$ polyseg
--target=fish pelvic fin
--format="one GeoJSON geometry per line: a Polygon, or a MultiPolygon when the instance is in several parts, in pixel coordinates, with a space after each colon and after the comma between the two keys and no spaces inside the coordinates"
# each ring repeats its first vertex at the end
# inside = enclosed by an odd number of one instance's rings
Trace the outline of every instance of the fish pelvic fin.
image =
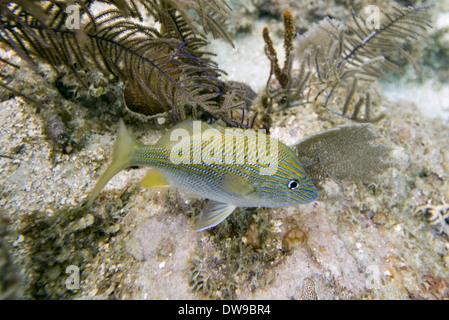
{"type": "Polygon", "coordinates": [[[197,232],[205,230],[213,227],[217,225],[225,219],[235,210],[236,206],[231,204],[224,203],[211,200],[208,200],[204,205],[198,219],[196,229],[197,232]]]}
{"type": "Polygon", "coordinates": [[[131,165],[135,156],[136,152],[140,149],[142,145],[130,135],[122,119],[120,119],[119,128],[115,144],[113,148],[112,161],[110,165],[102,175],[96,184],[94,188],[89,196],[88,200],[87,205],[90,206],[101,191],[111,178],[115,176],[117,173],[131,165]]]}

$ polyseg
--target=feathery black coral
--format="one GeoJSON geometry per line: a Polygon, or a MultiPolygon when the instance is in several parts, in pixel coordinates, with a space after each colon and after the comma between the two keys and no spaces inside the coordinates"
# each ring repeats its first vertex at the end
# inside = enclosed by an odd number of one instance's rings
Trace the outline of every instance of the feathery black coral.
{"type": "MultiPolygon", "coordinates": [[[[336,69],[343,69],[347,63],[347,68],[352,67],[355,74],[368,77],[377,78],[382,77],[384,71],[390,70],[395,65],[387,60],[390,55],[397,51],[402,52],[400,44],[406,41],[414,40],[420,37],[426,37],[424,32],[430,25],[430,19],[428,15],[428,8],[420,8],[410,7],[401,9],[394,7],[392,13],[384,13],[386,21],[381,24],[378,29],[372,28],[375,26],[368,26],[364,19],[358,16],[353,10],[351,11],[354,25],[348,27],[350,35],[342,45],[342,52],[339,52],[340,60],[337,59],[336,69]]],[[[340,36],[333,33],[334,37],[340,36]]]]}
{"type": "Polygon", "coordinates": [[[90,37],[92,40],[88,49],[99,69],[106,73],[110,72],[127,82],[127,87],[131,87],[141,93],[146,101],[146,105],[160,105],[164,111],[173,110],[173,118],[177,121],[185,118],[184,106],[199,107],[212,113],[217,107],[213,98],[219,95],[222,84],[216,77],[217,73],[216,67],[198,58],[178,39],[162,37],[158,31],[128,22],[117,18],[117,12],[102,13],[103,17],[96,17],[97,32],[90,37]]]}
{"type": "Polygon", "coordinates": [[[210,31],[217,37],[222,37],[232,43],[231,39],[222,26],[230,10],[223,1],[213,0],[182,1],[178,0],[161,0],[157,1],[135,0],[128,2],[120,0],[102,1],[116,6],[94,16],[90,10],[91,0],[76,0],[81,19],[89,21],[79,29],[69,28],[66,23],[69,17],[66,11],[68,5],[55,1],[44,1],[22,0],[11,4],[0,1],[0,41],[6,44],[19,54],[30,66],[36,69],[36,58],[42,59],[50,64],[56,71],[61,64],[68,67],[81,83],[88,86],[80,71],[94,67],[107,76],[115,76],[126,84],[124,91],[125,102],[130,110],[147,115],[169,111],[175,122],[184,120],[188,111],[195,117],[200,109],[214,116],[233,122],[229,110],[240,107],[238,92],[231,93],[233,98],[223,97],[223,82],[218,79],[222,72],[210,58],[212,54],[202,50],[207,43],[202,32],[197,26],[187,10],[194,9],[205,32],[210,31]],[[141,22],[143,14],[138,8],[140,3],[154,19],[160,23],[160,28],[149,27],[141,22]],[[32,4],[33,9],[26,9],[22,6],[24,2],[32,4]],[[227,104],[223,106],[218,105],[224,100],[227,104]]]}
{"type": "MultiPolygon", "coordinates": [[[[279,102],[283,108],[300,104],[310,103],[327,107],[331,104],[335,96],[340,96],[346,92],[343,109],[341,112],[333,112],[355,121],[362,122],[374,122],[380,120],[384,115],[371,116],[371,99],[369,91],[362,91],[361,84],[376,80],[380,78],[385,79],[384,73],[396,67],[389,59],[396,52],[408,56],[402,47],[403,43],[425,36],[424,32],[430,25],[430,20],[428,8],[407,7],[402,9],[393,8],[391,13],[383,13],[384,21],[377,26],[369,24],[352,10],[352,24],[346,25],[334,19],[326,18],[310,28],[305,34],[301,35],[296,43],[296,52],[295,59],[299,59],[301,69],[291,73],[288,88],[280,82],[281,92],[266,89],[272,99],[280,95],[285,103],[279,102]],[[363,106],[365,107],[364,116],[360,111],[363,106]]],[[[292,54],[286,52],[287,59],[293,59],[292,54]]],[[[268,57],[272,61],[276,59],[272,55],[268,57]]],[[[286,61],[286,65],[293,63],[286,61]]]]}

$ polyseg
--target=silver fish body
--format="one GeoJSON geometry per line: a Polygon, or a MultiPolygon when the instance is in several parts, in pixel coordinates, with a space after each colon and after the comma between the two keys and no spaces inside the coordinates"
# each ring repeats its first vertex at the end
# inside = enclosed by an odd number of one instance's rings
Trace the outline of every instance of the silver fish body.
{"type": "Polygon", "coordinates": [[[93,200],[110,178],[122,169],[131,166],[147,166],[152,168],[142,182],[142,186],[152,188],[173,186],[191,195],[209,199],[209,203],[205,205],[198,220],[197,229],[202,230],[215,226],[223,220],[237,207],[280,207],[296,205],[313,201],[318,197],[317,191],[299,160],[291,149],[281,142],[261,132],[208,125],[198,121],[189,121],[177,125],[167,132],[155,145],[145,146],[132,139],[121,122],[112,164],[97,184],[88,202],[93,200]]]}

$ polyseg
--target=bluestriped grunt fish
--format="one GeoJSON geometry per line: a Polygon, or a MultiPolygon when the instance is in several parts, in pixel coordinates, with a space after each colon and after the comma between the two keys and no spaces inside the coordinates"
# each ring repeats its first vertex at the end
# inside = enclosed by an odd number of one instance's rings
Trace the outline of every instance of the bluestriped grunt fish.
{"type": "Polygon", "coordinates": [[[316,200],[318,196],[316,189],[293,150],[281,142],[259,131],[222,127],[198,121],[189,121],[178,124],[165,133],[155,145],[143,145],[131,137],[121,120],[117,139],[115,144],[111,163],[94,188],[88,200],[88,205],[92,203],[110,179],[120,171],[131,166],[146,166],[151,168],[142,182],[141,187],[156,188],[176,187],[189,195],[209,199],[203,207],[197,222],[197,232],[217,225],[233,212],[236,207],[284,207],[306,203],[316,200]]]}

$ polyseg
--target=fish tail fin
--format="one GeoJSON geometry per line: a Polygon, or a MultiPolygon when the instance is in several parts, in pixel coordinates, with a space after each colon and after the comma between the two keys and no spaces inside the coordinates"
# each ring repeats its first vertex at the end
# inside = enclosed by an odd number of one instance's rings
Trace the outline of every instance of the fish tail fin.
{"type": "Polygon", "coordinates": [[[112,157],[112,162],[100,178],[89,196],[88,200],[87,205],[90,206],[101,191],[111,178],[115,176],[120,171],[132,165],[136,152],[141,148],[141,144],[130,135],[122,119],[120,119],[119,128],[115,144],[114,145],[112,157]]]}

